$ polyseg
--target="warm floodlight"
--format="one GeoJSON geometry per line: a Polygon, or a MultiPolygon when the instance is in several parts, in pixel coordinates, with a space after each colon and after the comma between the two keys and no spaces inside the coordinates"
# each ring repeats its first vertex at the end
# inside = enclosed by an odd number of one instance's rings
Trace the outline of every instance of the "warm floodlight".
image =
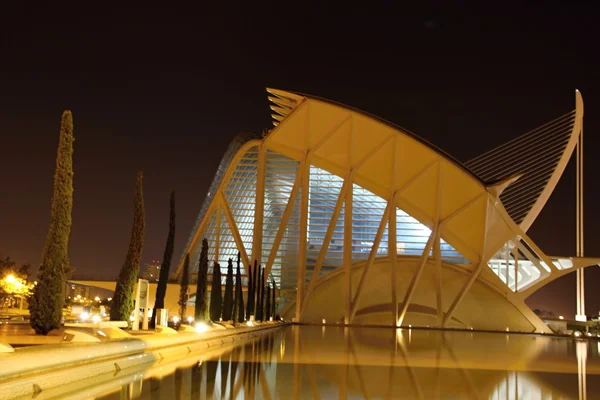
{"type": "Polygon", "coordinates": [[[199,322],[201,323],[196,323],[195,328],[196,332],[199,333],[203,333],[208,331],[209,329],[209,328],[205,323],[199,322]]]}

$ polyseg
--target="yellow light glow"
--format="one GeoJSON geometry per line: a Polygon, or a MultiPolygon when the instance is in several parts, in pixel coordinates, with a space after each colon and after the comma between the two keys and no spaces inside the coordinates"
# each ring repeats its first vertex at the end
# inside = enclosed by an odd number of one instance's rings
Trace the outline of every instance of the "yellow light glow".
{"type": "Polygon", "coordinates": [[[96,301],[100,301],[100,299],[97,295],[94,299],[96,301]]]}
{"type": "Polygon", "coordinates": [[[559,316],[559,319],[563,320],[565,318],[563,316],[559,316]]]}
{"type": "Polygon", "coordinates": [[[112,301],[112,297],[110,297],[106,300],[111,301],[112,301]]]}
{"type": "Polygon", "coordinates": [[[18,281],[17,280],[13,275],[9,275],[5,278],[7,282],[14,284],[18,281]]]}
{"type": "Polygon", "coordinates": [[[174,316],[172,319],[175,324],[177,324],[180,320],[178,316],[174,316]]]}
{"type": "Polygon", "coordinates": [[[209,329],[209,327],[204,323],[198,323],[195,325],[195,329],[197,333],[203,333],[208,331],[209,329]]]}
{"type": "Polygon", "coordinates": [[[100,322],[101,318],[99,317],[101,316],[95,315],[92,317],[92,321],[95,323],[96,323],[100,322]]]}
{"type": "Polygon", "coordinates": [[[85,321],[86,320],[89,318],[89,314],[86,312],[82,312],[80,315],[81,320],[85,321]]]}
{"type": "Polygon", "coordinates": [[[192,316],[188,316],[187,319],[188,323],[192,324],[191,323],[193,322],[193,318],[192,316]]]}

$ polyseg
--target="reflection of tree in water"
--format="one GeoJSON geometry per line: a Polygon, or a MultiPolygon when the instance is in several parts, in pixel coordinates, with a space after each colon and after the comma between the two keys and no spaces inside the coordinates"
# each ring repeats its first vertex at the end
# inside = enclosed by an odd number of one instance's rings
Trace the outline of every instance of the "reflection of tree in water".
{"type": "MultiPolygon", "coordinates": [[[[179,369],[175,372],[176,400],[189,398],[190,394],[194,398],[198,397],[205,398],[236,398],[241,395],[246,398],[269,398],[271,394],[264,394],[269,391],[265,375],[265,371],[273,367],[272,361],[274,348],[276,344],[276,339],[274,334],[261,335],[258,339],[235,348],[217,358],[200,362],[191,368],[179,369]],[[191,376],[191,385],[186,385],[184,381],[186,376],[191,376]],[[189,394],[185,394],[186,388],[190,390],[189,394]]],[[[153,393],[159,391],[152,390],[153,393]]]]}

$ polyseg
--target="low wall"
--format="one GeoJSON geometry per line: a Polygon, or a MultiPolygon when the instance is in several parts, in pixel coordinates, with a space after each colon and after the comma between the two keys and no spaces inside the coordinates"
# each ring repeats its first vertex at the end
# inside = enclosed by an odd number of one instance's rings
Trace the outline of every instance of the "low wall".
{"type": "Polygon", "coordinates": [[[97,376],[108,374],[115,376],[122,370],[136,368],[144,370],[166,358],[175,357],[184,357],[193,352],[200,352],[227,344],[233,344],[237,341],[248,340],[271,329],[282,327],[284,323],[264,323],[257,326],[218,330],[201,333],[178,333],[156,334],[108,340],[96,343],[67,343],[15,349],[13,353],[0,353],[0,392],[3,398],[14,398],[22,396],[35,396],[40,393],[49,391],[59,386],[71,384],[97,376]]]}

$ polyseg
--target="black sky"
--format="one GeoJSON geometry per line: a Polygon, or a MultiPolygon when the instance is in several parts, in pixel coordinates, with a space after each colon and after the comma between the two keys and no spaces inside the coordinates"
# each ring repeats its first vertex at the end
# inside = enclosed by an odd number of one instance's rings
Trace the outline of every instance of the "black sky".
{"type": "MultiPolygon", "coordinates": [[[[129,240],[135,173],[144,169],[147,227],[143,262],[161,258],[167,233],[169,191],[177,189],[177,233],[174,263],[178,261],[220,158],[232,138],[241,131],[259,132],[271,126],[265,90],[267,86],[317,95],[365,110],[416,132],[463,162],[574,108],[574,89],[582,90],[585,102],[586,162],[586,255],[600,257],[598,232],[600,191],[597,182],[600,117],[600,65],[595,54],[600,33],[594,15],[580,8],[575,15],[547,16],[539,8],[512,10],[511,16],[426,15],[401,17],[392,6],[369,10],[346,5],[342,14],[305,1],[302,6],[273,16],[266,10],[229,10],[226,17],[199,10],[170,8],[90,10],[69,13],[56,9],[5,8],[0,17],[0,253],[38,265],[47,229],[53,173],[61,110],[72,109],[75,122],[75,199],[70,254],[76,273],[115,277],[122,263],[129,240]]],[[[529,234],[549,255],[574,255],[574,169],[570,167],[529,234]]],[[[575,313],[575,278],[569,275],[541,290],[530,303],[568,316],[575,313]]],[[[600,268],[592,267],[587,272],[588,314],[600,311],[600,294],[593,292],[600,278],[600,268]]]]}

